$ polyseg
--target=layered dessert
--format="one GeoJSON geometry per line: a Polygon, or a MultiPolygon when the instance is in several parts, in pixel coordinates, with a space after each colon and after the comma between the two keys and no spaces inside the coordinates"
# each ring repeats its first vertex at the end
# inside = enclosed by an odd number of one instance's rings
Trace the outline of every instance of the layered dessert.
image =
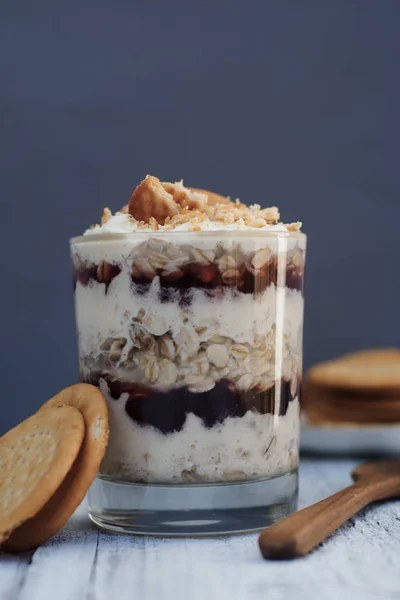
{"type": "Polygon", "coordinates": [[[300,223],[281,224],[277,207],[261,209],[259,205],[248,206],[210,192],[184,187],[182,182],[164,183],[149,175],[134,191],[128,204],[115,214],[105,209],[100,223],[71,241],[81,380],[99,386],[109,406],[110,439],[101,470],[103,476],[131,482],[192,484],[258,480],[295,471],[298,461],[299,403],[302,363],[303,281],[305,254],[305,236],[300,231],[300,223]]]}

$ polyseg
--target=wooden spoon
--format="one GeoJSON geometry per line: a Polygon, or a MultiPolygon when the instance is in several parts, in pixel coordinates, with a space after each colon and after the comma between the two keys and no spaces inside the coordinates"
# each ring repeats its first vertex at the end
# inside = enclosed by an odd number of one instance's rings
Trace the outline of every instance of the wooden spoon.
{"type": "Polygon", "coordinates": [[[273,559],[284,559],[297,557],[305,555],[317,546],[328,536],[354,515],[372,502],[400,496],[400,460],[383,460],[385,461],[368,462],[359,466],[353,470],[352,477],[355,483],[331,496],[280,521],[262,532],[259,538],[259,546],[264,558],[273,559]]]}

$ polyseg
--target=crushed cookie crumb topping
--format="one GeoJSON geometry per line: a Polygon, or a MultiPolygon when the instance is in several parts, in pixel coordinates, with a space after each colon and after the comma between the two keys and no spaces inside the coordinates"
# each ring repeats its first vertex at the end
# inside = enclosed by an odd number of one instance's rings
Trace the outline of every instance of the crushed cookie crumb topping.
{"type": "Polygon", "coordinates": [[[282,231],[293,232],[300,232],[301,222],[286,224],[279,223],[280,215],[277,207],[262,208],[259,204],[246,205],[237,200],[233,201],[229,198],[201,189],[185,187],[182,180],[174,183],[162,182],[157,178],[149,175],[134,190],[128,204],[122,207],[120,211],[113,215],[109,208],[105,208],[102,215],[100,225],[93,226],[84,233],[110,232],[115,231],[111,228],[114,219],[124,220],[124,231],[128,232],[139,231],[171,231],[175,230],[188,231],[216,230],[221,229],[252,229],[257,230],[274,228],[282,231]]]}

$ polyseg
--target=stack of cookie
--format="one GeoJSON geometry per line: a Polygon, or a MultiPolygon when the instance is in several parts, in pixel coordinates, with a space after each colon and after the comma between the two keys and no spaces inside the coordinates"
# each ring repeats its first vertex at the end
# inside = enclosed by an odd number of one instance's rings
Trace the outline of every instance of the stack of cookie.
{"type": "Polygon", "coordinates": [[[378,349],[357,352],[338,359],[319,364],[310,369],[306,376],[303,389],[302,406],[310,425],[338,424],[350,424],[367,425],[400,422],[400,349],[378,349]]]}
{"type": "Polygon", "coordinates": [[[64,390],[51,399],[35,414],[0,438],[0,543],[7,551],[20,551],[34,548],[46,541],[62,527],[82,501],[99,468],[108,441],[108,418],[106,402],[97,387],[86,384],[77,384],[64,390]]]}

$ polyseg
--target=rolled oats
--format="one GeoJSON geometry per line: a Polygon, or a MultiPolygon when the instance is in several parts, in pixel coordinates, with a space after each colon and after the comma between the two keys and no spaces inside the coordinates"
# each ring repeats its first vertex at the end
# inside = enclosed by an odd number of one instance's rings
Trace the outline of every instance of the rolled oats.
{"type": "Polygon", "coordinates": [[[228,363],[229,358],[229,354],[226,348],[223,344],[212,344],[207,348],[206,352],[208,360],[218,368],[226,367],[228,363]]]}
{"type": "Polygon", "coordinates": [[[145,277],[146,279],[151,280],[156,276],[156,271],[150,263],[149,258],[136,258],[132,264],[132,274],[139,273],[139,276],[145,277]]]}
{"type": "Polygon", "coordinates": [[[190,260],[190,258],[188,254],[178,254],[178,256],[174,257],[173,256],[169,256],[170,261],[167,263],[166,268],[170,269],[173,268],[182,266],[188,264],[190,260]]]}
{"type": "Polygon", "coordinates": [[[220,377],[219,373],[221,372],[216,368],[212,366],[211,365],[208,374],[208,378],[212,379],[214,381],[218,381],[220,377]]]}
{"type": "Polygon", "coordinates": [[[201,375],[190,373],[184,376],[184,382],[188,385],[194,385],[204,381],[204,377],[201,375]]]}
{"type": "Polygon", "coordinates": [[[169,260],[165,255],[158,253],[151,253],[148,257],[148,261],[153,269],[162,269],[165,267],[169,260]]]}
{"type": "Polygon", "coordinates": [[[229,376],[230,371],[229,367],[224,367],[226,368],[222,368],[219,372],[219,378],[225,378],[228,374],[229,376]]]}
{"type": "Polygon", "coordinates": [[[195,262],[201,265],[208,265],[214,261],[215,255],[213,251],[199,250],[198,248],[192,247],[191,249],[192,255],[195,260],[195,262]]]}
{"type": "Polygon", "coordinates": [[[252,356],[250,359],[250,363],[249,367],[252,375],[255,377],[263,375],[267,370],[268,368],[268,363],[266,359],[265,353],[262,354],[262,355],[258,357],[252,356]]]}
{"type": "Polygon", "coordinates": [[[214,334],[213,336],[209,338],[209,342],[211,343],[220,344],[224,344],[227,340],[227,338],[218,334],[214,334]]]}
{"type": "Polygon", "coordinates": [[[249,351],[248,347],[242,344],[235,344],[231,347],[230,352],[232,357],[239,360],[242,360],[246,358],[249,352],[249,351]]]}
{"type": "Polygon", "coordinates": [[[254,339],[252,347],[254,349],[264,348],[265,346],[265,336],[264,336],[260,334],[255,334],[253,339],[254,339]]]}
{"type": "MultiPolygon", "coordinates": [[[[239,366],[239,364],[237,360],[236,360],[234,356],[230,356],[228,362],[227,366],[229,369],[231,373],[237,370],[239,366]]],[[[242,358],[238,359],[241,360],[241,359],[242,358]]]]}
{"type": "Polygon", "coordinates": [[[176,365],[171,361],[165,358],[159,362],[159,374],[157,382],[161,386],[168,387],[174,385],[178,377],[178,373],[176,365]]]}
{"type": "Polygon", "coordinates": [[[228,254],[225,254],[215,262],[219,265],[218,266],[221,273],[222,273],[229,270],[229,269],[233,269],[235,268],[237,264],[235,260],[232,255],[228,254]]]}
{"type": "Polygon", "coordinates": [[[180,356],[181,360],[185,361],[191,358],[197,353],[200,346],[200,341],[198,336],[193,327],[189,326],[183,326],[175,338],[175,340],[177,347],[177,351],[180,356]]]}
{"type": "Polygon", "coordinates": [[[171,338],[165,336],[160,339],[159,344],[161,356],[170,360],[174,360],[176,352],[174,343],[171,338]]]}
{"type": "Polygon", "coordinates": [[[152,383],[156,382],[160,373],[160,368],[158,364],[157,359],[154,357],[150,357],[145,367],[145,376],[148,381],[152,383]]]}
{"type": "Polygon", "coordinates": [[[154,250],[162,254],[166,253],[169,247],[174,248],[175,248],[175,245],[171,244],[169,244],[162,239],[159,239],[155,237],[150,237],[146,245],[147,246],[146,253],[147,255],[149,252],[149,250],[154,250]]]}
{"type": "Polygon", "coordinates": [[[257,251],[254,255],[251,261],[251,265],[256,269],[261,269],[265,267],[271,263],[273,256],[272,251],[268,248],[264,248],[257,251]]]}
{"type": "Polygon", "coordinates": [[[149,350],[154,349],[156,342],[153,336],[139,323],[133,320],[130,330],[130,335],[133,345],[135,349],[139,349],[143,348],[149,350]]]}
{"type": "Polygon", "coordinates": [[[251,388],[253,384],[253,377],[251,374],[247,373],[243,375],[242,375],[236,383],[236,387],[240,390],[245,391],[251,389],[251,388]]]}
{"type": "Polygon", "coordinates": [[[205,352],[201,352],[194,361],[192,365],[191,364],[192,372],[193,372],[200,375],[204,377],[208,372],[210,365],[205,352]]]}
{"type": "Polygon", "coordinates": [[[189,391],[193,393],[203,393],[207,392],[211,390],[215,387],[215,383],[216,382],[211,379],[204,379],[200,382],[189,386],[189,391]]]}
{"type": "Polygon", "coordinates": [[[230,380],[235,381],[237,381],[243,374],[243,365],[241,365],[241,366],[235,369],[230,369],[229,376],[230,376],[230,380]]]}
{"type": "Polygon", "coordinates": [[[168,330],[168,325],[166,319],[157,314],[148,314],[143,317],[142,322],[143,327],[150,333],[154,335],[160,336],[165,334],[168,330]]]}

